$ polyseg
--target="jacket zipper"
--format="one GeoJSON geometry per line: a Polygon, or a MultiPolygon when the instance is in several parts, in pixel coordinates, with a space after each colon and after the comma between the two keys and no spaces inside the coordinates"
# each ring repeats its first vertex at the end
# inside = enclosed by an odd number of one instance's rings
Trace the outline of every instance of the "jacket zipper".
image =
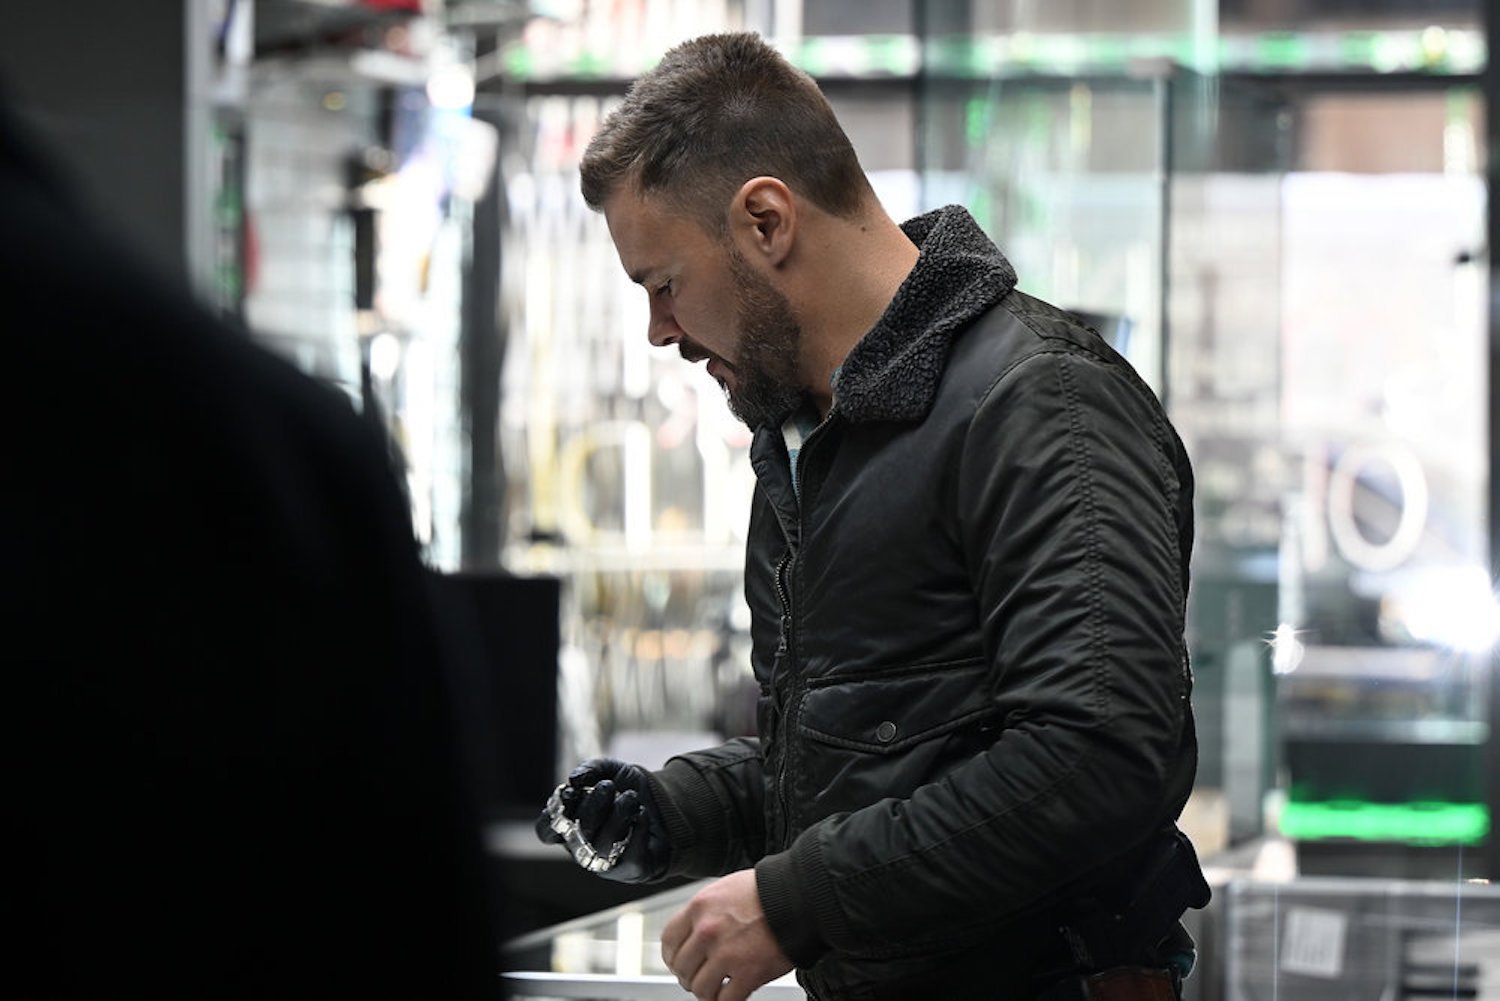
{"type": "MultiPolygon", "coordinates": [[[[789,808],[785,792],[786,764],[789,747],[788,741],[787,712],[782,708],[777,714],[781,729],[781,750],[778,756],[776,779],[776,796],[778,828],[776,835],[778,849],[785,849],[785,833],[789,828],[789,808]]],[[[785,575],[792,559],[792,550],[789,544],[775,569],[775,586],[781,604],[782,616],[781,625],[782,663],[784,667],[790,667],[792,656],[792,640],[791,633],[792,621],[790,599],[785,582],[785,575]]],[[[772,690],[773,706],[776,706],[774,677],[772,690]]],[[[796,680],[793,674],[793,686],[796,680]]]]}
{"type": "MultiPolygon", "coordinates": [[[[787,711],[779,712],[782,750],[778,760],[776,790],[780,829],[777,833],[778,850],[786,850],[790,825],[790,814],[786,791],[786,780],[791,747],[789,722],[796,722],[793,717],[800,672],[795,669],[795,650],[793,638],[793,612],[785,578],[793,560],[793,550],[788,539],[788,546],[777,566],[775,576],[776,590],[782,606],[782,634],[785,647],[784,664],[792,668],[792,676],[788,698],[787,711]]],[[[801,474],[808,450],[834,417],[834,407],[803,441],[791,472],[795,482],[806,486],[801,474]]],[[[799,543],[805,531],[801,498],[801,488],[797,488],[797,523],[799,543]]]]}

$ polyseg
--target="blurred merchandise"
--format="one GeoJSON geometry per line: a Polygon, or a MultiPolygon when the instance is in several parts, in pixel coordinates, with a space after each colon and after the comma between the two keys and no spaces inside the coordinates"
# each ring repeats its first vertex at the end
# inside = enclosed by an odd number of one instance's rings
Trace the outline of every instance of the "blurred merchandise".
{"type": "Polygon", "coordinates": [[[647,343],[645,295],[622,273],[602,218],[589,210],[578,193],[577,160],[614,99],[540,94],[527,99],[525,145],[518,170],[505,177],[508,204],[507,283],[512,292],[502,418],[513,517],[504,563],[514,571],[557,573],[565,579],[562,760],[569,761],[615,749],[616,737],[642,731],[743,733],[753,715],[753,696],[748,696],[748,614],[740,594],[743,537],[753,480],[747,456],[750,433],[730,415],[718,386],[700,369],[647,343]]]}
{"type": "Polygon", "coordinates": [[[214,293],[222,309],[242,317],[257,338],[308,372],[342,389],[390,438],[393,463],[411,502],[414,528],[430,563],[452,568],[460,562],[459,522],[465,489],[464,435],[459,396],[462,289],[473,203],[483,196],[493,173],[498,141],[493,128],[470,117],[475,90],[470,36],[444,28],[441,4],[427,2],[313,3],[292,0],[225,0],[215,25],[213,96],[217,184],[214,293]]]}

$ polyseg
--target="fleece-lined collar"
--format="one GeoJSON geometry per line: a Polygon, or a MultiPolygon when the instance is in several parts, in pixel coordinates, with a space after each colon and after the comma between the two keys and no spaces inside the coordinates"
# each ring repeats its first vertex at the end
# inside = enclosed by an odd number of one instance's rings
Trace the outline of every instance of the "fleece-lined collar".
{"type": "Polygon", "coordinates": [[[901,227],[920,249],[920,257],[878,322],[851,351],[842,365],[835,392],[835,408],[848,422],[919,420],[929,411],[955,334],[1013,290],[1017,279],[1013,267],[963,207],[948,206],[908,220],[901,227]]]}

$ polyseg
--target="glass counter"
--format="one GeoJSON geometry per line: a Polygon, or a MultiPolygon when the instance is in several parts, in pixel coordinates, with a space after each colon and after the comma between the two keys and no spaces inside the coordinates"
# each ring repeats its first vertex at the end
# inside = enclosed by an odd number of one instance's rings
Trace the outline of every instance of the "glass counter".
{"type": "MultiPolygon", "coordinates": [[[[1257,854],[1273,855],[1286,844],[1273,838],[1261,844],[1262,852],[1245,854],[1246,866],[1206,866],[1214,897],[1206,910],[1189,912],[1184,919],[1199,945],[1199,964],[1184,985],[1184,1001],[1329,1001],[1339,999],[1438,996],[1500,999],[1500,887],[1480,881],[1431,881],[1354,878],[1263,879],[1249,866],[1257,854]]],[[[525,935],[505,945],[505,985],[511,998],[529,1000],[562,998],[598,1001],[680,1001],[688,996],[666,970],[659,955],[661,927],[704,883],[698,882],[525,935]]],[[[753,993],[756,1001],[802,1001],[804,994],[789,974],[753,993]]]]}
{"type": "MultiPolygon", "coordinates": [[[[661,998],[679,1001],[688,996],[666,968],[659,953],[662,927],[707,881],[677,887],[659,894],[521,936],[505,945],[505,986],[511,999],[592,999],[596,1001],[654,1001],[661,998]]],[[[763,987],[752,995],[759,1001],[801,1001],[806,996],[790,974],[763,987]]]]}

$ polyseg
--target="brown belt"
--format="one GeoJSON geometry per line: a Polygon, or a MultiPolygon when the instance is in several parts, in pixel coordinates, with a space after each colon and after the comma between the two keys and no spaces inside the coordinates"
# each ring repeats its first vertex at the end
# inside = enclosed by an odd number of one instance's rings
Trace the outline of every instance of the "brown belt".
{"type": "Polygon", "coordinates": [[[1071,977],[1054,985],[1038,997],[1038,1001],[1180,1001],[1179,980],[1175,972],[1163,969],[1131,966],[1118,966],[1090,975],[1071,977]]]}

